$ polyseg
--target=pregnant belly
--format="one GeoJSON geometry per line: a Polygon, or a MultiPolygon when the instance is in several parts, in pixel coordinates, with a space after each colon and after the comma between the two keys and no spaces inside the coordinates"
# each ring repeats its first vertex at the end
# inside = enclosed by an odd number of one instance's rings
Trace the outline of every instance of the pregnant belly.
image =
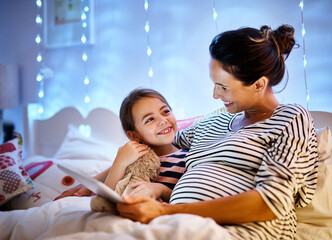
{"type": "Polygon", "coordinates": [[[222,197],[233,195],[255,188],[254,179],[255,174],[253,172],[245,171],[242,169],[237,169],[233,167],[227,166],[220,162],[208,163],[200,164],[189,170],[180,178],[173,191],[170,200],[170,204],[185,203],[214,199],[222,197]]]}

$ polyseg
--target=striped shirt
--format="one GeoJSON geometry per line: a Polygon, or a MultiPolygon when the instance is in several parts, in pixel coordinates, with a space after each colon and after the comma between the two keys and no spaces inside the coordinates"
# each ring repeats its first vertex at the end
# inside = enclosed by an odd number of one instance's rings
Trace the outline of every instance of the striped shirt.
{"type": "Polygon", "coordinates": [[[278,216],[276,220],[233,225],[223,225],[234,239],[294,239],[296,228],[296,222],[295,207],[304,207],[312,200],[317,180],[317,142],[312,118],[307,111],[299,105],[291,104],[287,105],[279,105],[270,118],[243,128],[237,131],[233,131],[230,126],[236,115],[227,113],[217,114],[197,124],[178,132],[174,142],[180,147],[189,150],[186,159],[186,166],[187,170],[173,190],[170,201],[173,204],[208,200],[233,195],[253,189],[258,191],[267,205],[278,216]]]}
{"type": "Polygon", "coordinates": [[[176,184],[185,171],[185,158],[188,151],[180,149],[176,152],[167,155],[161,156],[159,156],[160,162],[161,163],[159,176],[157,177],[156,181],[165,185],[171,189],[174,189],[175,184],[176,184]]]}

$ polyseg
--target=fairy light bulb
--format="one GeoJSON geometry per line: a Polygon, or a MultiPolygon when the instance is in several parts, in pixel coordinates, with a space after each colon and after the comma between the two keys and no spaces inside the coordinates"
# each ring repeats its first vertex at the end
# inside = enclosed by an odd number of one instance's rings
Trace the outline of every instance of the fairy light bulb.
{"type": "Polygon", "coordinates": [[[90,82],[88,77],[86,76],[84,79],[84,84],[86,85],[90,84],[88,83],[90,82]]]}
{"type": "Polygon", "coordinates": [[[85,96],[84,101],[86,102],[84,103],[89,103],[90,101],[90,97],[89,96],[85,96]]]}
{"type": "Polygon", "coordinates": [[[83,12],[81,15],[81,20],[84,20],[82,21],[86,20],[86,14],[83,12]]]}
{"type": "Polygon", "coordinates": [[[307,61],[305,56],[303,56],[303,64],[305,68],[307,65],[307,61]]]}
{"type": "Polygon", "coordinates": [[[145,30],[148,34],[149,33],[150,27],[149,26],[149,22],[147,21],[145,25],[145,30]]]}
{"type": "Polygon", "coordinates": [[[217,14],[216,10],[217,9],[213,8],[213,19],[216,20],[218,15],[217,14]]]}
{"type": "Polygon", "coordinates": [[[35,20],[37,24],[42,24],[43,21],[39,14],[37,15],[35,20]]]}
{"type": "Polygon", "coordinates": [[[35,40],[36,43],[39,44],[41,43],[41,39],[40,34],[37,34],[35,40]]]}
{"type": "Polygon", "coordinates": [[[42,81],[44,77],[43,76],[41,73],[38,73],[36,77],[36,81],[38,82],[42,81]]]}
{"type": "Polygon", "coordinates": [[[83,34],[81,38],[81,42],[84,43],[86,43],[86,36],[83,34]]]}
{"type": "Polygon", "coordinates": [[[149,76],[149,77],[153,77],[153,71],[151,66],[149,69],[149,74],[148,72],[149,76]]]}
{"type": "Polygon", "coordinates": [[[38,61],[36,62],[41,62],[43,58],[42,57],[41,53],[40,52],[37,56],[36,60],[38,61]]]}
{"type": "Polygon", "coordinates": [[[147,48],[147,54],[149,57],[152,53],[152,51],[149,45],[147,48]]]}
{"type": "Polygon", "coordinates": [[[38,97],[41,98],[45,97],[44,96],[44,92],[41,88],[38,94],[38,97]]]}
{"type": "Polygon", "coordinates": [[[36,0],[36,4],[40,9],[42,6],[42,1],[40,0],[36,0]]]}
{"type": "Polygon", "coordinates": [[[82,58],[82,59],[84,62],[87,61],[88,58],[86,53],[84,52],[83,51],[82,58]]]}
{"type": "Polygon", "coordinates": [[[149,1],[145,0],[144,5],[145,10],[147,11],[148,9],[148,2],[149,1]]]}

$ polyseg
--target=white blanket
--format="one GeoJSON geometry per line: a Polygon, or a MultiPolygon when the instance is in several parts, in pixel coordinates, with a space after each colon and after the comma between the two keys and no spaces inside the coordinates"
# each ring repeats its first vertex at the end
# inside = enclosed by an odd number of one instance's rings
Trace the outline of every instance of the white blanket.
{"type": "Polygon", "coordinates": [[[104,239],[117,239],[121,240],[132,239],[153,239],[164,240],[181,239],[185,240],[206,239],[230,239],[226,230],[217,224],[211,219],[188,214],[181,214],[162,216],[155,219],[148,224],[143,224],[105,213],[95,213],[90,211],[90,197],[84,197],[80,198],[74,197],[69,197],[53,202],[47,203],[40,207],[36,207],[25,210],[17,210],[0,213],[0,238],[16,240],[19,239],[31,239],[35,240],[46,239],[91,239],[95,240],[104,239]]]}

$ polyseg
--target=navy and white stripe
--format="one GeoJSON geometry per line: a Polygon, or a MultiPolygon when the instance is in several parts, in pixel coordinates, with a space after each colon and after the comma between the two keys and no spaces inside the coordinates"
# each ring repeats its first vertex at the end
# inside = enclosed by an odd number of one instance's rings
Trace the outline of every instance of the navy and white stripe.
{"type": "Polygon", "coordinates": [[[293,239],[296,231],[296,223],[295,206],[304,207],[311,201],[316,187],[317,175],[317,142],[313,122],[308,112],[299,105],[279,105],[270,118],[243,128],[235,132],[230,127],[235,115],[227,113],[221,113],[179,132],[176,137],[175,142],[179,147],[189,150],[186,160],[186,166],[187,170],[175,187],[171,196],[170,202],[174,204],[192,202],[213,199],[237,194],[249,190],[254,189],[258,191],[266,203],[279,219],[271,221],[225,226],[235,239],[293,239]]]}

